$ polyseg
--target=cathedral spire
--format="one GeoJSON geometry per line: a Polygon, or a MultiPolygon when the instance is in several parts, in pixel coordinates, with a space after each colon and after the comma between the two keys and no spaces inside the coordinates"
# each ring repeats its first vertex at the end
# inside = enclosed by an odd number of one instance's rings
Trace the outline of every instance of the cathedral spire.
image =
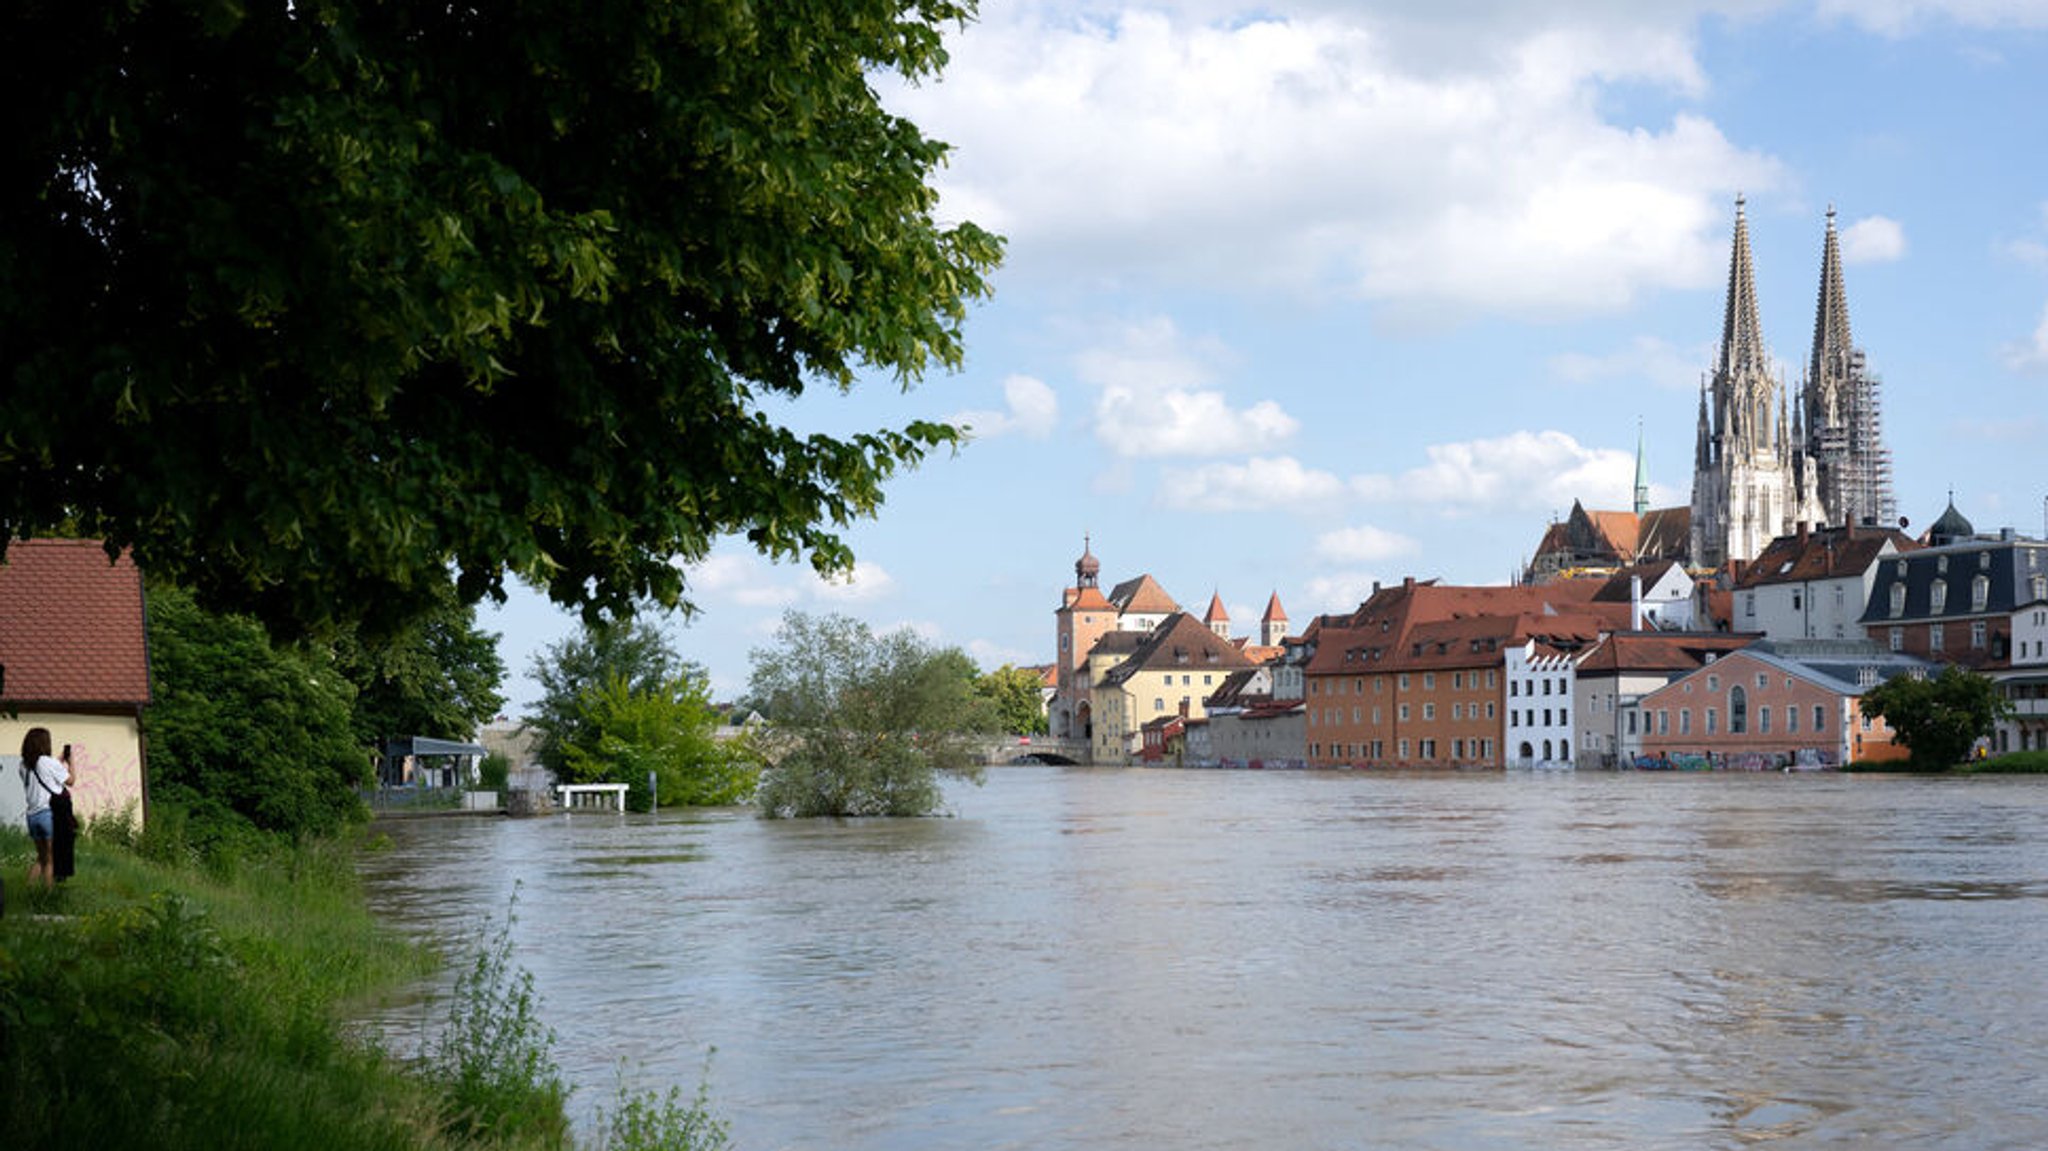
{"type": "Polygon", "coordinates": [[[1761,332],[1744,198],[1738,193],[1727,298],[1718,375],[1725,379],[1751,374],[1763,375],[1768,369],[1761,332]]]}
{"type": "Polygon", "coordinates": [[[1711,433],[1709,419],[1708,392],[1706,379],[1703,375],[1701,382],[1698,415],[1695,472],[1703,472],[1711,465],[1711,433]]]}
{"type": "Polygon", "coordinates": [[[1834,206],[1827,209],[1823,259],[1819,288],[1816,319],[1808,378],[1810,388],[1832,376],[1839,376],[1852,348],[1852,338],[1845,293],[1834,206]]]}

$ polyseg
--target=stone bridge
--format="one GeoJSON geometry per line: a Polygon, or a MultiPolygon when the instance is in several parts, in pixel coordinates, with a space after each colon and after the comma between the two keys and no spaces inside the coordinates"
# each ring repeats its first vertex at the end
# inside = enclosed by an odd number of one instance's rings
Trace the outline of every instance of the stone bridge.
{"type": "Polygon", "coordinates": [[[984,744],[984,762],[993,765],[1023,763],[1078,764],[1088,762],[1088,744],[1086,740],[1043,736],[1005,736],[988,739],[984,744]]]}

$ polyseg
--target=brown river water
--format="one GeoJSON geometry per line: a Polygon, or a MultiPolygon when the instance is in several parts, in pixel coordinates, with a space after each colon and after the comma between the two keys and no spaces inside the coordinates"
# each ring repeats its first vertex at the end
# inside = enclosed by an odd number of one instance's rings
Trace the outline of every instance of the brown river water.
{"type": "MultiPolygon", "coordinates": [[[[580,1123],[613,1100],[618,1081],[692,1093],[701,1079],[741,1149],[1052,1149],[2048,1147],[2048,780],[1601,773],[1439,775],[993,768],[984,787],[949,786],[949,819],[764,822],[746,811],[383,822],[394,848],[366,862],[372,906],[403,929],[452,940],[514,910],[514,961],[532,973],[580,1123]]],[[[439,1018],[426,987],[366,1021],[402,1050],[439,1018]]]]}

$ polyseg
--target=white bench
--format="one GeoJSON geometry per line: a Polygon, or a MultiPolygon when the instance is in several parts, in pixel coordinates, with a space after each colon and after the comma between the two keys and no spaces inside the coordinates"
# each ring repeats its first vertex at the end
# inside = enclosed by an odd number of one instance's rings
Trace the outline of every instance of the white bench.
{"type": "Polygon", "coordinates": [[[615,798],[616,809],[624,813],[628,785],[620,783],[600,784],[559,784],[554,788],[560,797],[561,806],[566,809],[573,809],[578,806],[578,797],[610,795],[615,798]]]}

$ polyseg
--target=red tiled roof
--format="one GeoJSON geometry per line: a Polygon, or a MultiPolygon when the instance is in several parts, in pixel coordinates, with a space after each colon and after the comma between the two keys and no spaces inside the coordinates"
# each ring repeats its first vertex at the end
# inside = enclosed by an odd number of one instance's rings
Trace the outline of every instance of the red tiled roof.
{"type": "Polygon", "coordinates": [[[9,544],[0,571],[0,664],[6,671],[0,699],[11,705],[140,705],[150,700],[140,572],[126,554],[111,565],[103,546],[94,541],[24,540],[9,544]]]}
{"type": "Polygon", "coordinates": [[[1106,674],[1101,682],[1105,687],[1121,684],[1140,672],[1190,666],[1196,663],[1209,668],[1234,670],[1254,666],[1242,653],[1187,613],[1181,612],[1173,615],[1144,637],[1144,642],[1123,662],[1106,674]]]}
{"type": "Polygon", "coordinates": [[[1120,612],[1142,614],[1170,614],[1180,610],[1179,606],[1148,573],[1116,585],[1108,597],[1120,612]]]}
{"type": "Polygon", "coordinates": [[[1775,538],[1733,582],[1738,590],[1767,585],[1862,575],[1879,556],[1888,540],[1898,552],[1917,550],[1920,545],[1910,537],[1893,529],[1851,526],[1808,531],[1803,526],[1799,534],[1775,538]]]}
{"type": "Polygon", "coordinates": [[[1718,632],[1630,632],[1610,635],[1579,664],[1580,676],[1611,671],[1662,672],[1683,671],[1702,666],[1708,653],[1722,654],[1746,647],[1762,637],[1757,634],[1718,632]]]}

